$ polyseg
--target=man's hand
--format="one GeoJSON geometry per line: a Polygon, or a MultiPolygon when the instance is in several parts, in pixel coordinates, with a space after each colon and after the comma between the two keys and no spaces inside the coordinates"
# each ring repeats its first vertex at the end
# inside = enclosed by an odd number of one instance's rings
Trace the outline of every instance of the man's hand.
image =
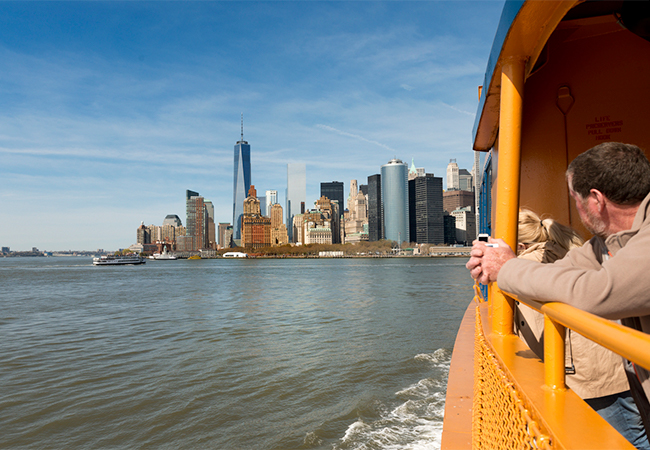
{"type": "Polygon", "coordinates": [[[484,242],[475,240],[470,254],[470,259],[465,267],[470,271],[471,276],[481,284],[485,284],[496,281],[499,272],[502,266],[510,259],[516,258],[516,254],[512,250],[502,239],[496,239],[489,238],[489,245],[484,242]],[[496,244],[496,246],[491,245],[496,244]]]}

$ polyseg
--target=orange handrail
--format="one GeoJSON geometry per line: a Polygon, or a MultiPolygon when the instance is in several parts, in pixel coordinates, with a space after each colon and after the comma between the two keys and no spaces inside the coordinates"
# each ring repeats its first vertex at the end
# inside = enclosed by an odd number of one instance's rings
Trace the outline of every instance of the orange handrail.
{"type": "MultiPolygon", "coordinates": [[[[544,303],[519,298],[513,294],[505,293],[512,299],[523,303],[537,311],[542,313],[552,321],[577,332],[585,337],[644,368],[650,370],[650,335],[584,311],[563,303],[555,302],[544,303]]],[[[560,359],[562,365],[565,357],[560,357],[551,353],[549,357],[560,359]]],[[[546,342],[547,331],[545,323],[545,346],[546,342]]],[[[545,362],[547,357],[545,347],[545,362]]]]}

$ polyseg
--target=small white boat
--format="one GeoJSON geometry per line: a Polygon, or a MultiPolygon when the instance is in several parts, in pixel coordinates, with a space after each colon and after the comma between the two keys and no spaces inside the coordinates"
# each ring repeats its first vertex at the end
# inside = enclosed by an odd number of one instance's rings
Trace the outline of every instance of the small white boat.
{"type": "Polygon", "coordinates": [[[241,252],[226,252],[228,253],[224,253],[223,256],[225,258],[247,258],[248,256],[248,254],[241,252]]]}
{"type": "Polygon", "coordinates": [[[164,248],[162,253],[155,253],[151,256],[149,257],[150,259],[159,260],[177,260],[178,258],[172,254],[168,253],[166,248],[164,248]]]}
{"type": "Polygon", "coordinates": [[[139,255],[133,254],[128,255],[106,255],[99,257],[93,258],[93,265],[134,265],[147,263],[145,259],[139,255]]]}

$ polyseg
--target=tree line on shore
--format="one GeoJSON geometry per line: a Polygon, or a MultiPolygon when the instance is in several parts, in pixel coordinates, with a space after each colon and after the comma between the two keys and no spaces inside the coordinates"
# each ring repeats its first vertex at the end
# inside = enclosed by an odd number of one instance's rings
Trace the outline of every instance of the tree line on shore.
{"type": "MultiPolygon", "coordinates": [[[[439,247],[433,244],[424,244],[420,245],[413,243],[403,242],[401,246],[396,242],[389,240],[381,240],[377,241],[362,241],[357,243],[335,244],[316,244],[294,245],[287,244],[279,246],[271,246],[255,249],[239,247],[219,249],[207,258],[216,256],[220,257],[229,252],[238,252],[245,253],[250,256],[269,257],[304,257],[317,256],[322,252],[342,252],[344,256],[369,256],[386,255],[393,254],[400,249],[414,248],[419,247],[421,255],[429,255],[429,247],[439,247]]],[[[129,249],[125,249],[115,252],[115,254],[127,254],[133,251],[129,249]]],[[[143,253],[142,256],[148,256],[148,253],[143,253]]]]}
{"type": "MultiPolygon", "coordinates": [[[[262,248],[253,250],[239,247],[219,250],[218,253],[222,255],[227,252],[242,252],[250,255],[275,257],[290,256],[318,256],[320,252],[342,252],[346,256],[366,254],[389,254],[399,247],[396,242],[388,240],[381,240],[379,241],[364,241],[352,244],[310,244],[293,246],[289,244],[279,246],[262,248]]],[[[410,246],[415,247],[415,243],[410,244],[404,243],[401,248],[406,248],[410,246]]]]}

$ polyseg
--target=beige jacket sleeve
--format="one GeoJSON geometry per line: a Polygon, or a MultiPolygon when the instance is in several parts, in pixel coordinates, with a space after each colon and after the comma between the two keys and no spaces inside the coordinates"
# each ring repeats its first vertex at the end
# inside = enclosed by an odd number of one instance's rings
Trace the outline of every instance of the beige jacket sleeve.
{"type": "Polygon", "coordinates": [[[518,259],[512,259],[505,264],[499,273],[497,281],[500,288],[506,291],[522,297],[542,301],[559,301],[609,319],[617,319],[650,315],[650,193],[640,205],[630,230],[620,232],[610,236],[604,241],[598,237],[593,238],[582,247],[571,250],[565,258],[552,264],[544,264],[518,259]]]}
{"type": "Polygon", "coordinates": [[[497,281],[500,288],[521,297],[543,301],[559,301],[609,319],[617,319],[634,316],[650,315],[650,226],[644,223],[644,227],[637,232],[628,232],[610,236],[605,243],[614,256],[600,264],[600,247],[596,237],[580,248],[571,250],[565,258],[552,264],[545,264],[519,259],[511,259],[501,269],[497,281]]]}

